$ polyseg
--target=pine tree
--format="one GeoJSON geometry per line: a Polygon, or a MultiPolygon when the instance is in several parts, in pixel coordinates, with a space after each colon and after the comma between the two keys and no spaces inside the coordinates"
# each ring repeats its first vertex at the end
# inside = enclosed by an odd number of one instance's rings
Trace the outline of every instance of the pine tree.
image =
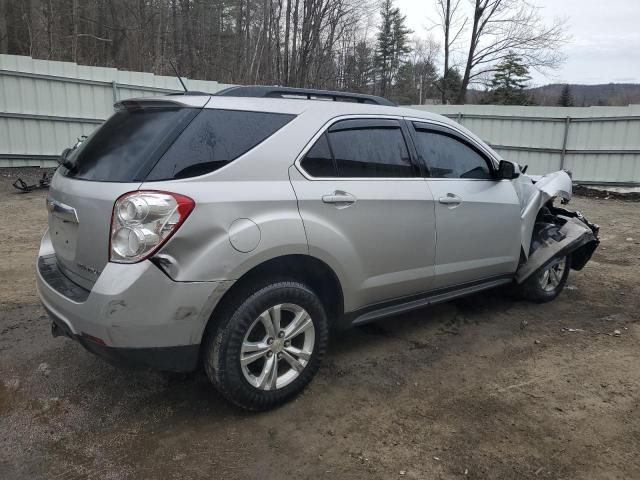
{"type": "Polygon", "coordinates": [[[444,75],[438,80],[438,88],[442,94],[443,92],[446,104],[456,104],[458,92],[462,84],[462,77],[458,69],[452,66],[446,76],[444,75]]]}
{"type": "Polygon", "coordinates": [[[425,98],[433,98],[437,96],[436,86],[438,81],[436,66],[430,61],[421,60],[416,62],[408,61],[404,63],[399,67],[393,89],[393,94],[389,96],[393,101],[400,105],[411,105],[424,103],[425,98]]]}
{"type": "Polygon", "coordinates": [[[573,107],[575,104],[573,96],[569,85],[565,84],[562,89],[561,94],[558,101],[558,105],[564,107],[573,107]]]}
{"type": "Polygon", "coordinates": [[[419,103],[418,94],[416,87],[415,69],[413,63],[407,62],[400,67],[398,71],[392,100],[400,105],[408,105],[419,103]]]}
{"type": "Polygon", "coordinates": [[[528,68],[524,65],[521,57],[511,51],[497,67],[497,70],[491,83],[491,90],[489,96],[490,103],[508,105],[528,105],[530,100],[525,90],[530,79],[528,68]]]}
{"type": "Polygon", "coordinates": [[[376,55],[376,65],[379,73],[380,81],[380,93],[383,97],[388,94],[394,79],[406,55],[410,51],[409,42],[409,35],[411,32],[406,26],[406,16],[402,15],[398,7],[394,7],[393,0],[383,0],[380,11],[381,19],[377,36],[376,55]]]}

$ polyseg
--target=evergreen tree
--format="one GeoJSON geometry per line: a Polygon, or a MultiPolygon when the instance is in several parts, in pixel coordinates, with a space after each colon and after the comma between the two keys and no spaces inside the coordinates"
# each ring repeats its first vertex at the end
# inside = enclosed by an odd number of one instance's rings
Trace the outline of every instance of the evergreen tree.
{"type": "Polygon", "coordinates": [[[567,107],[571,107],[575,105],[574,99],[569,85],[565,84],[562,89],[561,94],[558,101],[559,106],[567,107]]]}
{"type": "Polygon", "coordinates": [[[372,81],[375,73],[374,62],[374,51],[373,46],[369,44],[364,40],[360,40],[346,48],[346,52],[344,57],[343,76],[342,81],[337,83],[336,87],[340,90],[344,90],[366,94],[371,92],[372,81]]]}
{"type": "Polygon", "coordinates": [[[400,105],[406,105],[417,104],[419,101],[418,96],[418,92],[416,88],[415,67],[411,62],[405,63],[399,68],[396,79],[396,83],[392,100],[400,105]]]}
{"type": "Polygon", "coordinates": [[[497,67],[497,70],[491,83],[491,90],[489,96],[489,102],[494,104],[511,105],[526,105],[530,103],[530,99],[525,90],[530,79],[528,68],[524,65],[521,57],[511,51],[497,67]]]}
{"type": "Polygon", "coordinates": [[[393,0],[383,0],[380,9],[381,20],[377,36],[376,55],[375,59],[380,81],[380,95],[384,96],[388,94],[391,87],[406,54],[410,51],[409,42],[409,35],[411,32],[406,26],[406,16],[401,14],[400,9],[393,5],[393,0]]]}
{"type": "Polygon", "coordinates": [[[452,66],[446,76],[443,75],[438,82],[438,87],[441,93],[444,93],[444,97],[446,101],[446,104],[454,104],[456,103],[459,90],[462,84],[462,77],[458,69],[452,66]]]}
{"type": "Polygon", "coordinates": [[[424,99],[437,97],[436,84],[438,80],[437,71],[435,65],[429,61],[421,60],[416,62],[408,61],[400,66],[396,77],[396,81],[393,89],[393,93],[390,97],[392,100],[400,105],[411,105],[424,103],[424,99]]]}

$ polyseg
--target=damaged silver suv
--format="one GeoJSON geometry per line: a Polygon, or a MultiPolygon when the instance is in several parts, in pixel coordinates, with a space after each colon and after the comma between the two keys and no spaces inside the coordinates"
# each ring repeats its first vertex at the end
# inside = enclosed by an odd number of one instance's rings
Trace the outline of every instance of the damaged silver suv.
{"type": "Polygon", "coordinates": [[[526,176],[517,165],[503,160],[471,132],[442,116],[396,106],[379,97],[334,92],[264,87],[235,87],[214,95],[194,94],[121,101],[114,115],[88,138],[62,156],[47,199],[49,227],[42,241],[36,264],[39,297],[52,318],[52,334],[68,336],[105,359],[177,371],[191,371],[201,366],[222,395],[240,407],[256,410],[277,406],[301,391],[316,373],[328,346],[330,332],[487,289],[515,284],[525,297],[540,302],[552,300],[563,290],[570,269],[581,270],[598,245],[597,228],[581,215],[553,205],[555,199],[567,202],[571,196],[571,178],[564,170],[541,177],[526,176]]]}

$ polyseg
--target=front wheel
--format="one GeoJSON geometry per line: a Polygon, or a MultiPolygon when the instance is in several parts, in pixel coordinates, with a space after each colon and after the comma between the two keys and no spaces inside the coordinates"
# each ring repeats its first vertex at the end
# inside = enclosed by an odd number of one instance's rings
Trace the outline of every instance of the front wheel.
{"type": "Polygon", "coordinates": [[[519,286],[520,293],[527,299],[537,302],[542,303],[550,301],[556,298],[561,292],[566,284],[568,278],[570,267],[570,256],[553,259],[549,264],[532,275],[525,282],[519,286]]]}
{"type": "Polygon", "coordinates": [[[204,355],[204,364],[207,375],[222,395],[237,406],[250,410],[265,410],[280,405],[303,390],[316,373],[328,344],[328,323],[324,309],[318,297],[305,285],[295,282],[276,282],[261,289],[222,316],[217,331],[206,340],[204,355]]]}

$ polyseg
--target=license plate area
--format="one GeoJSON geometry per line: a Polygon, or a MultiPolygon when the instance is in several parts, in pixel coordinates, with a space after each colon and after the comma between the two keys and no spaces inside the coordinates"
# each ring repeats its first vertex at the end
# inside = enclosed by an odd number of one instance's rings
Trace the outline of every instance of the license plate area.
{"type": "Polygon", "coordinates": [[[61,259],[68,261],[74,261],[76,252],[78,232],[79,225],[70,221],[58,218],[55,214],[50,214],[49,222],[50,228],[50,237],[57,256],[61,259]]]}

